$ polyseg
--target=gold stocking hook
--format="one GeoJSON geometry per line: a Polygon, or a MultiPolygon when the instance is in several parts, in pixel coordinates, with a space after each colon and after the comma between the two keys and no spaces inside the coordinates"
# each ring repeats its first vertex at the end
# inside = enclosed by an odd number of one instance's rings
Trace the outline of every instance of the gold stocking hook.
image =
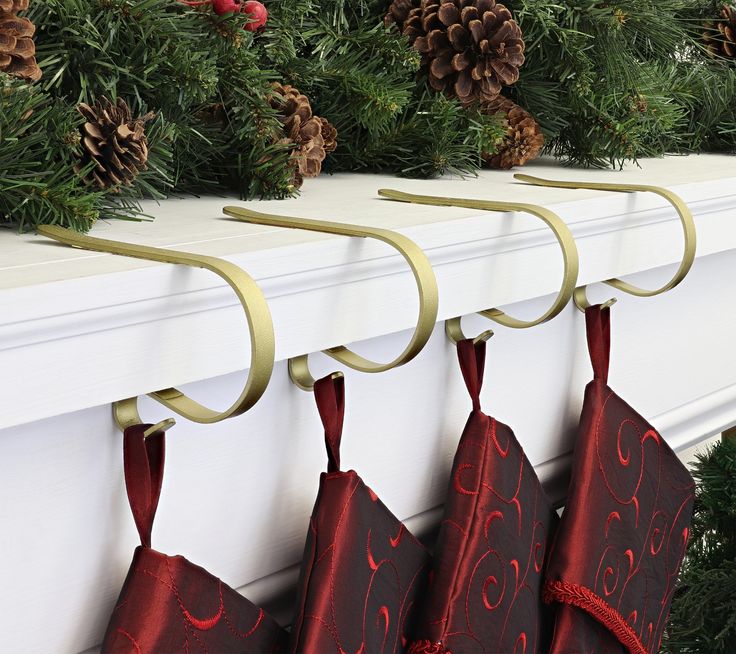
{"type": "MultiPolygon", "coordinates": [[[[228,206],[223,209],[225,214],[239,221],[255,224],[305,230],[347,236],[377,239],[390,245],[397,250],[408,263],[414,276],[419,292],[420,304],[417,325],[410,341],[405,350],[392,361],[385,363],[374,362],[342,346],[329,348],[325,353],[346,366],[362,372],[373,373],[383,372],[409,362],[422,350],[432,334],[438,313],[438,290],[433,270],[424,252],[410,239],[392,230],[366,226],[262,213],[239,207],[228,206]]],[[[289,360],[289,371],[292,381],[303,390],[312,390],[315,381],[308,369],[308,355],[303,355],[289,360]]]]}
{"type": "MultiPolygon", "coordinates": [[[[661,287],[651,290],[638,287],[620,279],[612,278],[603,282],[626,293],[640,297],[652,297],[666,292],[674,288],[684,280],[692,267],[696,254],[696,226],[691,212],[686,204],[678,195],[666,188],[650,185],[582,182],[552,180],[540,178],[523,174],[516,174],[514,179],[538,186],[571,189],[584,189],[619,192],[649,192],[657,194],[667,200],[675,209],[680,219],[684,236],[684,254],[679,266],[673,277],[661,287]]],[[[574,299],[576,305],[583,313],[590,305],[586,295],[586,286],[575,289],[574,299]]],[[[615,302],[615,298],[606,303],[611,304],[615,302]]]]}
{"type": "MultiPolygon", "coordinates": [[[[244,271],[230,262],[214,257],[154,247],[131,244],[87,236],[56,226],[40,226],[38,233],[67,245],[84,249],[148,260],[204,268],[217,274],[231,286],[241,303],[250,329],[251,353],[251,365],[245,385],[238,399],[226,411],[218,412],[208,408],[173,387],[148,394],[154,399],[185,418],[200,423],[215,423],[244,413],[258,401],[267,387],[274,366],[275,348],[273,328],[269,308],[261,291],[253,279],[244,271]]],[[[137,397],[114,402],[113,406],[116,423],[122,431],[129,426],[142,423],[137,406],[137,397]]],[[[174,422],[170,418],[149,429],[152,433],[170,427],[174,422]]]]}
{"type": "MultiPolygon", "coordinates": [[[[571,299],[576,285],[579,266],[579,259],[576,245],[571,233],[565,222],[553,212],[541,206],[532,204],[418,195],[387,189],[382,189],[377,192],[382,197],[395,201],[434,206],[457,207],[497,212],[525,212],[541,219],[553,232],[562,250],[564,268],[562,285],[551,307],[541,316],[533,320],[525,321],[509,315],[498,309],[488,309],[478,313],[507,327],[519,329],[532,327],[547,322],[559,314],[571,299]]],[[[461,326],[460,317],[447,320],[445,326],[447,335],[454,343],[465,338],[461,326]]],[[[488,330],[474,340],[486,340],[492,336],[493,332],[488,330]]]]}

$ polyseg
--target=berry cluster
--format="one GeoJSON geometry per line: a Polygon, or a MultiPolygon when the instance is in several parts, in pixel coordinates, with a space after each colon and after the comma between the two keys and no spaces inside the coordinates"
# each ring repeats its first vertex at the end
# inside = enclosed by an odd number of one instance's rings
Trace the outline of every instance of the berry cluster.
{"type": "Polygon", "coordinates": [[[268,18],[268,12],[265,6],[257,0],[247,0],[245,3],[240,0],[178,0],[182,3],[191,6],[196,6],[211,5],[214,12],[218,15],[224,15],[230,13],[245,13],[250,19],[243,27],[244,30],[255,32],[265,28],[268,18]]]}

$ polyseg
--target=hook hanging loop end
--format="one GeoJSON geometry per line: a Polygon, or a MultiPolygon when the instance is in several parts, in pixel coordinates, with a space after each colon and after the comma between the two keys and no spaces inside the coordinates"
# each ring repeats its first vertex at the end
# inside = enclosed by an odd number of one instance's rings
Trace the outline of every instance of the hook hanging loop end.
{"type": "MultiPolygon", "coordinates": [[[[544,179],[524,174],[514,174],[515,179],[537,186],[570,189],[581,189],[629,193],[636,192],[649,192],[658,195],[671,204],[677,213],[681,223],[684,239],[684,253],[677,270],[671,279],[659,288],[653,290],[641,288],[618,278],[609,279],[602,282],[626,293],[639,297],[652,297],[666,292],[673,289],[683,281],[690,271],[695,260],[697,240],[696,228],[693,216],[687,205],[677,194],[666,188],[650,185],[568,181],[544,179]]],[[[574,297],[576,306],[583,311],[590,305],[585,296],[584,286],[581,291],[577,288],[574,297]]]]}
{"type": "MultiPolygon", "coordinates": [[[[467,339],[461,327],[461,317],[456,317],[445,321],[445,332],[449,340],[456,345],[461,341],[467,339]]],[[[474,344],[487,341],[494,336],[493,330],[488,329],[473,339],[474,344]]]]}

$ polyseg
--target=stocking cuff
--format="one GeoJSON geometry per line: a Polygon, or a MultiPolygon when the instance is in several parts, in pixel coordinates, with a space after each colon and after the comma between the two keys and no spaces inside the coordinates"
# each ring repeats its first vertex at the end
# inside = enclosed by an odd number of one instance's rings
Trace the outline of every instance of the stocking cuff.
{"type": "Polygon", "coordinates": [[[410,647],[407,654],[453,654],[449,651],[445,650],[441,642],[434,643],[428,640],[419,640],[413,642],[410,647]]]}
{"type": "Polygon", "coordinates": [[[594,592],[584,586],[563,581],[555,581],[549,580],[544,584],[543,593],[543,601],[548,604],[556,602],[574,606],[585,611],[592,617],[607,628],[631,654],[650,654],[647,650],[635,632],[620,613],[594,592]]]}

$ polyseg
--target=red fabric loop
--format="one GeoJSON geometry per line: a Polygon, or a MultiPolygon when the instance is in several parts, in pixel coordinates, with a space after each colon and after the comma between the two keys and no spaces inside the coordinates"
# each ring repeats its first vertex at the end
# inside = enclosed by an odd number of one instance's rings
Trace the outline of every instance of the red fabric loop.
{"type": "Polygon", "coordinates": [[[585,313],[588,347],[594,371],[594,379],[608,383],[610,352],[610,307],[603,308],[599,305],[595,305],[588,308],[585,313]]]}
{"type": "Polygon", "coordinates": [[[466,386],[473,402],[473,407],[474,411],[480,411],[480,394],[482,386],[486,353],[486,341],[480,341],[476,344],[470,339],[466,339],[458,342],[457,347],[458,358],[466,386]]]}
{"type": "Polygon", "coordinates": [[[338,472],[340,468],[340,445],[342,436],[345,402],[344,380],[342,376],[334,377],[330,375],[315,382],[314,393],[318,409],[325,431],[325,441],[328,457],[328,472],[338,472]]]}
{"type": "Polygon", "coordinates": [[[124,433],[124,471],[127,494],[136,526],[143,546],[151,548],[151,534],[162,486],[165,455],[165,434],[160,431],[145,439],[144,432],[152,425],[135,425],[126,429],[124,433]]]}

